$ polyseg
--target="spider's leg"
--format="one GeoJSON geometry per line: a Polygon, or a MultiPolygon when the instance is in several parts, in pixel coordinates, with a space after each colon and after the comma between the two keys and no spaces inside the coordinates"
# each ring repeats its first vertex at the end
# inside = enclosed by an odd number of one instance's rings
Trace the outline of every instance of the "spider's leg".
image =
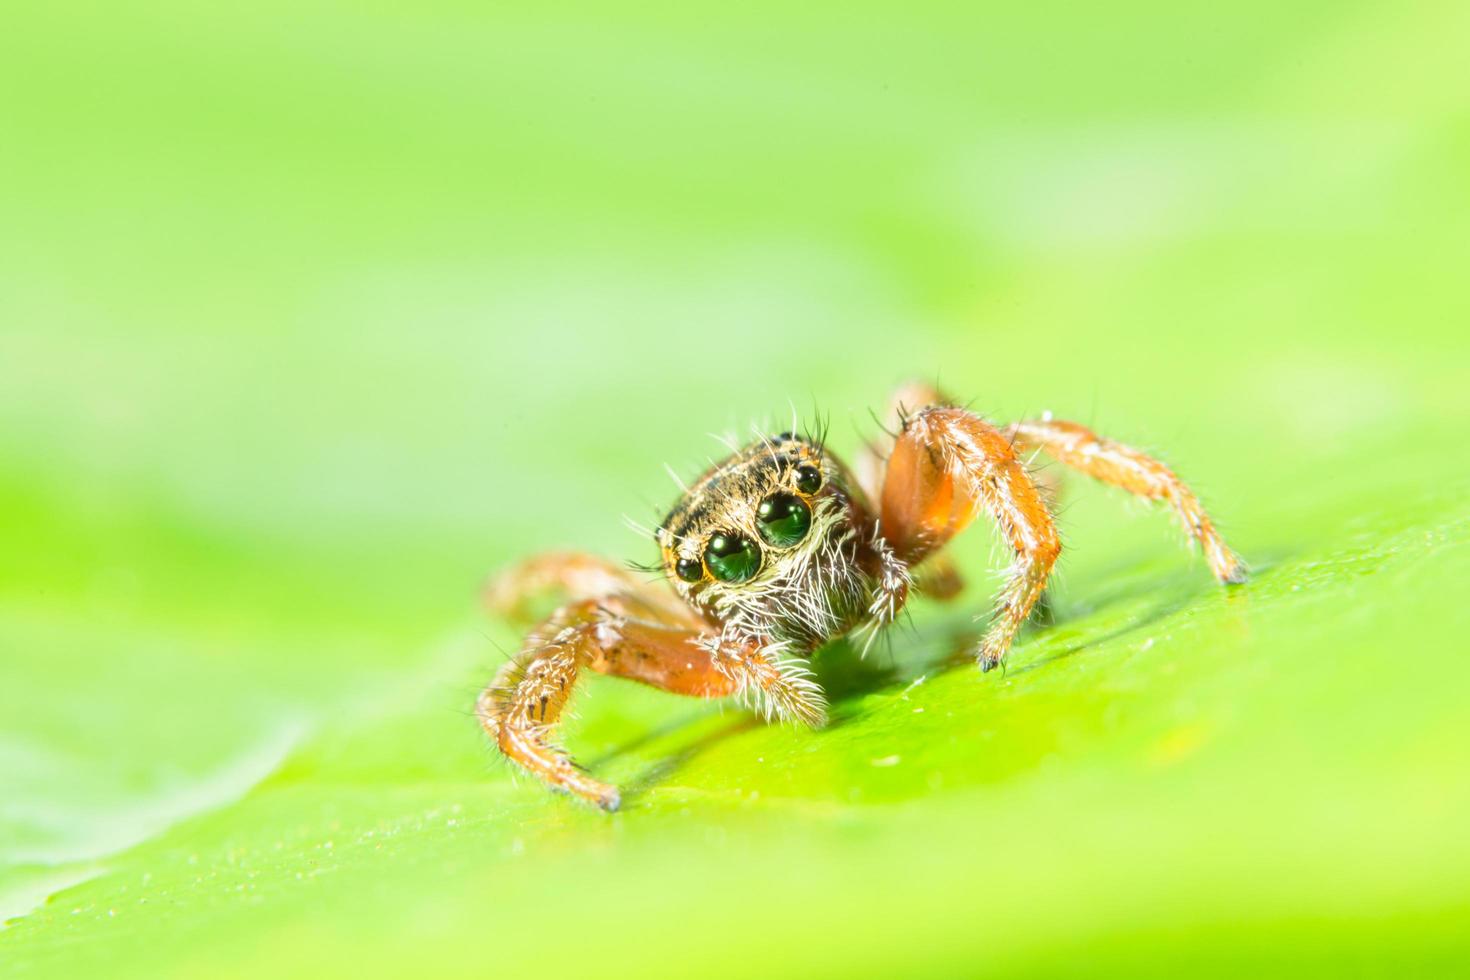
{"type": "Polygon", "coordinates": [[[882,492],[881,527],[900,558],[912,565],[941,548],[972,521],[981,507],[990,513],[1013,550],[1014,558],[993,619],[981,643],[978,662],[987,670],[999,664],[1043,590],[1061,548],[1048,506],[1005,436],[972,412],[954,407],[930,407],[910,416],[890,455],[882,492]]]}
{"type": "Polygon", "coordinates": [[[506,756],[551,786],[571,793],[610,811],[621,803],[617,788],[586,775],[554,741],[555,730],[582,669],[633,679],[674,693],[707,698],[723,697],[739,692],[740,680],[721,668],[707,643],[713,634],[627,618],[634,606],[619,597],[586,600],[562,608],[529,635],[521,652],[506,664],[477,700],[477,715],[483,727],[506,756]]]}
{"type": "Polygon", "coordinates": [[[668,624],[694,626],[698,622],[662,580],[647,581],[633,570],[592,554],[573,552],[551,552],[527,559],[502,571],[491,578],[482,591],[483,602],[492,613],[525,622],[533,621],[537,600],[550,595],[567,604],[615,594],[640,603],[640,617],[668,624]]]}
{"type": "Polygon", "coordinates": [[[476,702],[481,724],[506,756],[554,788],[569,792],[610,811],[620,806],[619,790],[584,773],[554,741],[556,728],[582,669],[635,680],[672,693],[704,698],[748,695],[768,717],[777,716],[819,726],[825,718],[825,698],[798,661],[785,659],[778,648],[739,640],[705,627],[689,628],[635,618],[643,604],[627,596],[610,596],[567,605],[529,634],[521,652],[501,669],[476,702]]]}
{"type": "Polygon", "coordinates": [[[1065,465],[1105,483],[1119,487],[1146,499],[1166,501],[1173,509],[1184,529],[1201,547],[1213,573],[1222,583],[1237,584],[1246,581],[1247,572],[1244,564],[1226,544],[1194,493],[1163,463],[1131,447],[1102,438],[1080,424],[1058,420],[1021,421],[1002,430],[1020,447],[1038,449],[1065,465]]]}
{"type": "Polygon", "coordinates": [[[761,645],[726,634],[708,634],[700,642],[709,650],[715,669],[731,679],[736,686],[735,694],[767,718],[793,721],[815,728],[824,725],[827,719],[827,705],[824,693],[814,679],[804,657],[787,656],[782,644],[761,645]]]}

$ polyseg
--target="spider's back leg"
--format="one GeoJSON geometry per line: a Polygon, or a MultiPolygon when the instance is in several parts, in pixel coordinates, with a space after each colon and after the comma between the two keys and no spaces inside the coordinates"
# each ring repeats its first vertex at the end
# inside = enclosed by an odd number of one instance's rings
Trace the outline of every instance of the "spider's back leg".
{"type": "Polygon", "coordinates": [[[1136,449],[1101,437],[1078,423],[1046,419],[1014,423],[1002,430],[1020,448],[1039,450],[1067,466],[1107,484],[1119,487],[1142,498],[1167,502],[1190,537],[1199,544],[1216,578],[1224,584],[1238,584],[1246,581],[1247,571],[1243,562],[1227,545],[1195,494],[1162,462],[1136,449]]]}

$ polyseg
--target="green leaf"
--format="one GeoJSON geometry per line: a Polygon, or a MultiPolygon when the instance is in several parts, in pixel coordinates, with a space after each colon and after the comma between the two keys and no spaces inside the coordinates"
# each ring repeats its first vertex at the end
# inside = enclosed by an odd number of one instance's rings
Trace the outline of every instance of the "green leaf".
{"type": "Polygon", "coordinates": [[[1459,8],[1248,3],[1207,13],[1155,2],[1059,15],[1029,5],[871,13],[827,6],[658,13],[264,3],[229,9],[165,3],[10,15],[0,56],[0,738],[0,975],[59,977],[557,975],[1456,974],[1470,955],[1470,722],[1467,330],[1466,21],[1459,8]],[[690,478],[720,449],[707,432],[830,422],[832,446],[850,455],[892,384],[928,376],[997,419],[1052,412],[1161,453],[1201,494],[1255,574],[1245,587],[1221,590],[1164,514],[1080,480],[1065,481],[1054,623],[1028,627],[1005,670],[983,675],[967,661],[1003,553],[977,528],[955,550],[971,585],[956,604],[923,603],[866,656],[840,642],[815,658],[834,718],[821,732],[760,724],[733,706],[690,701],[603,677],[587,678],[564,738],[578,760],[627,791],[614,816],[554,796],[501,761],[474,723],[473,699],[520,635],[477,611],[476,590],[492,570],[537,551],[573,548],[648,562],[654,543],[622,528],[622,514],[652,526],[675,495],[662,463],[690,478]]]}

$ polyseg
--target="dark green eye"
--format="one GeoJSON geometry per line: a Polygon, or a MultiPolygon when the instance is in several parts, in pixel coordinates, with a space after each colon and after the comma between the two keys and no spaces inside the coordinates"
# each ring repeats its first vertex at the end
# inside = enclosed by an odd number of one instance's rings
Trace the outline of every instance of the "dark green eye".
{"type": "Polygon", "coordinates": [[[736,534],[717,534],[709,541],[704,554],[705,562],[714,577],[724,582],[743,582],[753,577],[761,566],[761,553],[756,544],[747,538],[736,534]]]}
{"type": "Polygon", "coordinates": [[[811,511],[806,503],[794,495],[782,493],[769,497],[760,504],[757,511],[760,532],[766,541],[778,547],[789,547],[801,541],[808,533],[811,523],[811,511]]]}
{"type": "Polygon", "coordinates": [[[809,464],[803,464],[796,469],[796,481],[798,489],[805,494],[815,494],[822,484],[822,476],[820,471],[816,466],[809,464]]]}
{"type": "Polygon", "coordinates": [[[676,564],[676,573],[683,581],[691,583],[698,582],[703,576],[702,564],[698,560],[690,559],[679,559],[676,564]]]}

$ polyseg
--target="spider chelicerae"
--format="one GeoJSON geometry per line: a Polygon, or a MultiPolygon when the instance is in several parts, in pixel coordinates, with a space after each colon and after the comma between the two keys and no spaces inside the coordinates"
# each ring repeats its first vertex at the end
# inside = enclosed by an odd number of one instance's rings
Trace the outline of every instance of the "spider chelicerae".
{"type": "Polygon", "coordinates": [[[745,696],[770,717],[819,726],[826,720],[826,700],[805,664],[810,654],[829,641],[863,629],[875,634],[892,622],[914,593],[950,600],[963,584],[944,549],[981,511],[992,517],[1012,552],[1011,566],[976,655],[982,670],[998,666],[1044,590],[1061,548],[1050,504],[1026,462],[1038,452],[1103,482],[1170,505],[1222,584],[1242,583],[1247,574],[1193,494],[1163,463],[1133,448],[1100,437],[1080,424],[1046,418],[997,427],[922,384],[898,390],[888,408],[892,432],[867,446],[849,469],[818,440],[789,432],[758,438],[695,480],[655,531],[665,581],[647,581],[630,569],[585,553],[553,553],[534,558],[495,577],[487,589],[487,603],[497,612],[515,616],[532,596],[557,589],[567,602],[537,626],[478,699],[476,716],[504,755],[549,785],[613,811],[621,804],[620,791],[583,771],[555,742],[556,726],[583,669],[635,680],[670,692],[704,698],[745,696]]]}

